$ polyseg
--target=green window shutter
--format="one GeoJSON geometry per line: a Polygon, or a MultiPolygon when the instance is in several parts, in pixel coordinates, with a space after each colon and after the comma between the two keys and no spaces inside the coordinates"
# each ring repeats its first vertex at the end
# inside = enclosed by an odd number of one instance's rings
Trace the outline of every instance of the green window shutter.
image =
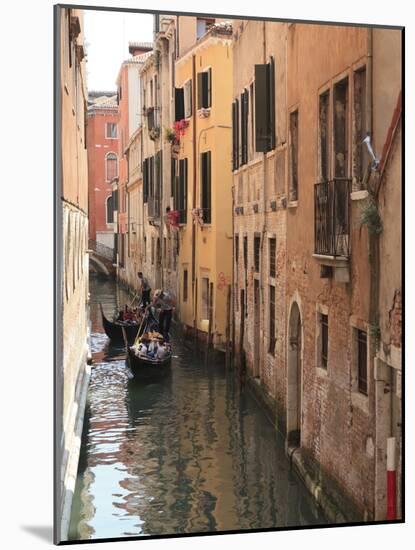
{"type": "Polygon", "coordinates": [[[206,80],[207,80],[206,86],[207,88],[207,98],[206,107],[211,107],[212,105],[212,70],[213,69],[209,68],[206,74],[207,74],[206,80]]]}
{"type": "Polygon", "coordinates": [[[200,109],[203,107],[203,98],[204,100],[203,93],[203,74],[205,73],[199,72],[201,73],[197,73],[197,108],[200,109]]]}
{"type": "Polygon", "coordinates": [[[275,64],[274,59],[271,55],[270,62],[267,66],[268,68],[268,90],[269,118],[270,127],[269,128],[269,150],[274,149],[276,144],[275,114],[275,64]]]}
{"type": "Polygon", "coordinates": [[[238,169],[240,165],[239,158],[240,160],[240,134],[239,130],[240,126],[239,109],[239,101],[237,98],[235,101],[235,108],[236,126],[236,130],[235,134],[236,138],[236,150],[235,154],[236,164],[236,169],[238,169]]]}
{"type": "Polygon", "coordinates": [[[179,121],[183,119],[184,119],[184,92],[183,88],[175,88],[175,121],[179,121]]]}
{"type": "Polygon", "coordinates": [[[259,65],[255,65],[255,150],[258,152],[265,152],[268,150],[269,140],[269,120],[268,103],[267,99],[268,95],[268,80],[267,76],[268,70],[266,64],[261,64],[259,65]]]}

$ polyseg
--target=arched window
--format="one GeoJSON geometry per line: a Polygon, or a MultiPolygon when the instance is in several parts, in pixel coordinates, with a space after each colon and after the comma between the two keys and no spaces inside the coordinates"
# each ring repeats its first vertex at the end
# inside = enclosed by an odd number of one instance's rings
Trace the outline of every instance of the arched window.
{"type": "Polygon", "coordinates": [[[114,153],[108,153],[106,156],[106,181],[110,181],[118,175],[118,162],[117,155],[114,153]]]}
{"type": "Polygon", "coordinates": [[[106,223],[109,224],[114,222],[114,218],[113,213],[114,212],[113,205],[113,200],[112,196],[109,196],[106,201],[106,223]]]}

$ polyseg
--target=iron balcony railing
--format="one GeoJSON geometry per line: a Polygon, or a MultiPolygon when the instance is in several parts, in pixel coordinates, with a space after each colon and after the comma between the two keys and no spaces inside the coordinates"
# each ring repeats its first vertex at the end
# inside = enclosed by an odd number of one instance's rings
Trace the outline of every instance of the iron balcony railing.
{"type": "Polygon", "coordinates": [[[155,219],[161,218],[160,217],[160,199],[156,197],[152,197],[150,196],[147,201],[148,207],[148,218],[155,219]]]}
{"type": "Polygon", "coordinates": [[[351,179],[347,178],[336,178],[332,180],[320,183],[314,185],[315,238],[315,254],[337,257],[344,257],[348,258],[350,254],[350,203],[351,179]]]}

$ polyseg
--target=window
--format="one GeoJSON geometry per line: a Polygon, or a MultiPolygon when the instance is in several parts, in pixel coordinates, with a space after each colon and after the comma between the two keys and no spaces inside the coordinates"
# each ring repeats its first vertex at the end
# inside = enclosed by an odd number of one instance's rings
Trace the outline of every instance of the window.
{"type": "Polygon", "coordinates": [[[192,115],[192,80],[188,80],[184,85],[184,118],[190,118],[192,115]]]}
{"type": "Polygon", "coordinates": [[[114,197],[110,196],[106,199],[106,223],[109,224],[114,222],[114,218],[113,213],[114,209],[113,208],[113,198],[114,197]]]}
{"type": "Polygon", "coordinates": [[[319,102],[319,161],[320,181],[324,182],[329,180],[329,110],[330,92],[328,91],[320,95],[319,102]]]}
{"type": "Polygon", "coordinates": [[[112,192],[113,204],[112,202],[113,207],[113,211],[117,211],[118,207],[118,190],[113,190],[112,192]]]}
{"type": "Polygon", "coordinates": [[[212,104],[212,71],[210,67],[208,70],[201,72],[197,74],[198,79],[197,82],[198,104],[198,109],[205,108],[210,108],[212,104]]]}
{"type": "Polygon", "coordinates": [[[188,163],[188,159],[179,159],[179,174],[175,178],[174,184],[173,195],[174,209],[179,212],[179,223],[186,223],[187,219],[187,193],[188,163]]]}
{"type": "Polygon", "coordinates": [[[368,159],[366,147],[362,142],[366,135],[366,68],[364,67],[354,73],[354,141],[354,175],[357,181],[357,190],[361,189],[368,163],[368,159]]]}
{"type": "Polygon", "coordinates": [[[260,236],[256,235],[255,237],[254,235],[254,268],[255,272],[259,272],[260,268],[260,246],[261,240],[260,236]]]}
{"type": "Polygon", "coordinates": [[[328,360],[328,314],[320,314],[321,336],[321,367],[327,370],[328,360]]]}
{"type": "Polygon", "coordinates": [[[155,245],[154,241],[154,237],[152,237],[151,240],[151,264],[154,265],[154,249],[155,245]]]}
{"type": "Polygon", "coordinates": [[[290,181],[289,198],[292,202],[298,200],[298,109],[290,114],[290,125],[289,130],[290,136],[290,181]]]}
{"type": "Polygon", "coordinates": [[[274,354],[275,352],[275,345],[276,341],[275,334],[275,312],[276,314],[275,305],[275,288],[272,284],[269,287],[269,347],[269,353],[274,354]]]}
{"type": "Polygon", "coordinates": [[[249,145],[250,156],[251,158],[254,149],[255,135],[255,131],[254,110],[254,85],[253,81],[250,85],[250,107],[249,105],[250,113],[250,147],[249,145]]]}
{"type": "Polygon", "coordinates": [[[187,302],[188,298],[188,270],[186,269],[184,269],[183,274],[183,301],[186,302],[187,302]]]}
{"type": "Polygon", "coordinates": [[[106,156],[106,181],[110,181],[118,175],[117,156],[115,153],[108,153],[106,156]]]}
{"type": "Polygon", "coordinates": [[[143,261],[146,262],[147,260],[147,238],[148,237],[144,236],[143,253],[143,261]]]}
{"type": "Polygon", "coordinates": [[[209,318],[209,278],[203,277],[202,280],[202,286],[201,290],[202,296],[202,309],[201,314],[202,320],[208,320],[209,318]]]}
{"type": "Polygon", "coordinates": [[[362,330],[356,329],[357,345],[357,355],[358,377],[358,391],[366,396],[368,392],[367,367],[367,333],[362,330]]]}
{"type": "Polygon", "coordinates": [[[271,56],[269,64],[255,65],[255,150],[258,152],[265,152],[270,151],[275,148],[275,71],[274,60],[271,56]]]}
{"type": "Polygon", "coordinates": [[[114,139],[117,138],[117,124],[115,123],[106,123],[106,138],[110,139],[114,139]]]}
{"type": "Polygon", "coordinates": [[[276,275],[276,239],[274,238],[270,238],[269,241],[269,276],[271,277],[275,277],[276,275]]]}
{"type": "Polygon", "coordinates": [[[248,240],[247,236],[244,236],[243,245],[244,264],[245,273],[247,271],[248,259],[248,240]]]}
{"type": "Polygon", "coordinates": [[[248,90],[244,90],[240,97],[241,105],[241,152],[240,165],[242,166],[248,162],[248,125],[249,103],[249,94],[248,90]]]}
{"type": "Polygon", "coordinates": [[[348,174],[348,131],[347,127],[348,115],[348,79],[346,78],[335,85],[334,90],[334,105],[333,122],[334,126],[333,130],[334,140],[334,176],[340,178],[345,178],[348,174]]]}
{"type": "Polygon", "coordinates": [[[184,96],[184,89],[182,88],[175,88],[175,121],[179,121],[184,119],[185,117],[184,96]]]}
{"type": "Polygon", "coordinates": [[[238,264],[239,258],[239,236],[237,235],[235,235],[235,260],[236,264],[238,264]]]}
{"type": "Polygon", "coordinates": [[[215,19],[211,18],[197,18],[197,39],[199,39],[204,36],[204,35],[211,27],[211,26],[215,24],[215,19]]]}
{"type": "Polygon", "coordinates": [[[204,223],[211,224],[211,152],[209,151],[201,154],[201,206],[204,223]]]}
{"type": "Polygon", "coordinates": [[[232,105],[232,166],[233,170],[239,169],[239,102],[237,98],[232,105]]]}

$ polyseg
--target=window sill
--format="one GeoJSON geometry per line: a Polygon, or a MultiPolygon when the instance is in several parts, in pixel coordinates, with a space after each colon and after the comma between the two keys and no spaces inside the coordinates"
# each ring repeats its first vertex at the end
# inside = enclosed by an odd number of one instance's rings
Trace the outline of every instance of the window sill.
{"type": "Polygon", "coordinates": [[[287,205],[288,208],[297,208],[298,206],[298,200],[294,200],[296,201],[289,201],[287,205]]]}
{"type": "Polygon", "coordinates": [[[348,267],[349,265],[349,260],[347,257],[343,256],[334,256],[319,254],[312,254],[313,258],[317,260],[319,263],[335,267],[348,267]]]}
{"type": "Polygon", "coordinates": [[[354,201],[363,200],[367,198],[369,194],[367,190],[359,190],[361,191],[356,191],[351,193],[350,197],[352,201],[354,201]]]}
{"type": "Polygon", "coordinates": [[[323,378],[328,378],[328,372],[327,368],[321,367],[323,366],[318,366],[316,369],[316,373],[318,377],[323,378]]]}
{"type": "Polygon", "coordinates": [[[368,396],[360,392],[356,391],[352,391],[351,398],[353,408],[354,407],[355,407],[368,414],[369,410],[369,403],[368,396]]]}

